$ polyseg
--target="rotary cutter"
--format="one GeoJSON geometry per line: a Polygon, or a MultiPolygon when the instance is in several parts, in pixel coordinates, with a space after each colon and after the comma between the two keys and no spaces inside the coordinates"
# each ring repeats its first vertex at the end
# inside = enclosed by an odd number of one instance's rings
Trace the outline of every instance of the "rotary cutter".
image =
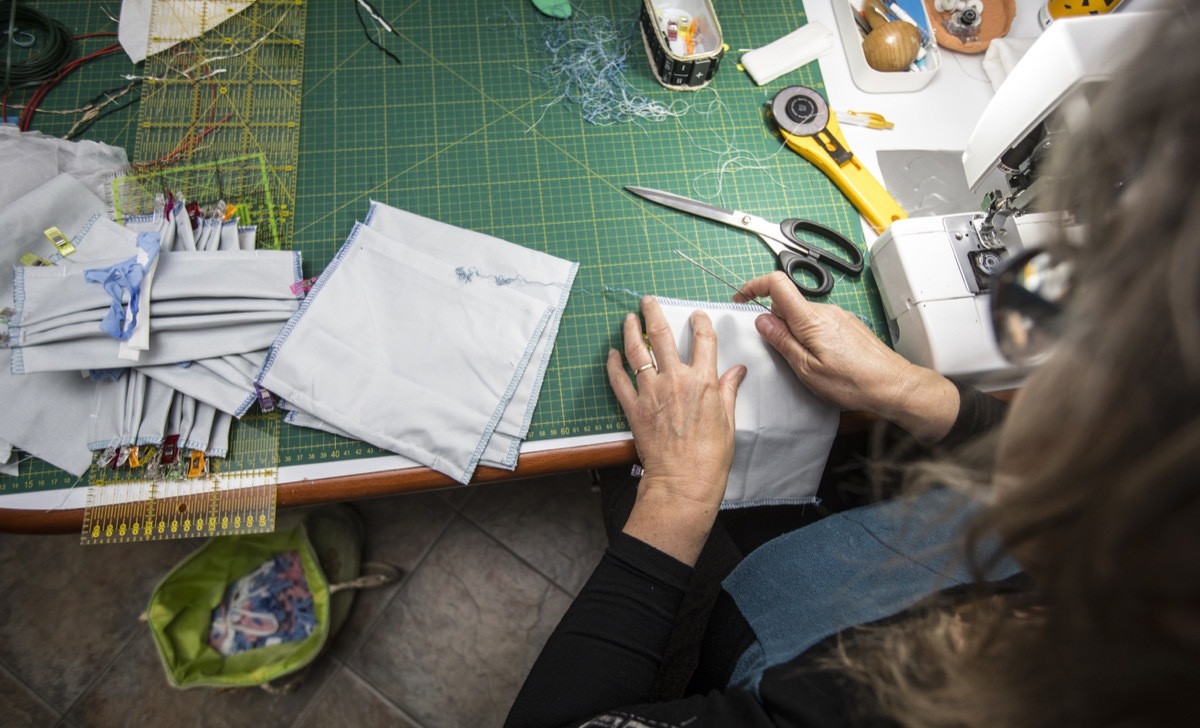
{"type": "Polygon", "coordinates": [[[836,118],[831,115],[826,100],[812,88],[793,86],[778,92],[771,105],[771,114],[788,146],[818,168],[833,181],[859,211],[877,233],[881,233],[893,222],[908,217],[902,208],[850,150],[841,132],[836,118]]]}

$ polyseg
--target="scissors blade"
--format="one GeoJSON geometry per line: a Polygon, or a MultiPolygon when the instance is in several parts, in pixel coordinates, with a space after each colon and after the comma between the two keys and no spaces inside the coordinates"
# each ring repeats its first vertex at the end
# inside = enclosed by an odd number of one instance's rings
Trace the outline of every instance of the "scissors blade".
{"type": "Polygon", "coordinates": [[[741,213],[729,210],[660,190],[628,185],[624,188],[634,194],[663,206],[682,211],[700,217],[712,220],[736,227],[743,227],[740,221],[741,213]]]}
{"type": "Polygon", "coordinates": [[[730,210],[664,191],[648,188],[628,185],[624,188],[638,196],[666,207],[686,212],[695,216],[719,222],[732,227],[748,231],[777,243],[787,244],[786,240],[781,240],[780,229],[778,225],[757,216],[734,210],[730,210]]]}

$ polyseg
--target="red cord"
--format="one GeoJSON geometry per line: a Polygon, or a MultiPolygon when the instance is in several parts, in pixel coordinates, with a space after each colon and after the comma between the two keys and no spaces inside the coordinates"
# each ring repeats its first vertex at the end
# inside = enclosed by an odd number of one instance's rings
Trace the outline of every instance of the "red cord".
{"type": "MultiPolygon", "coordinates": [[[[192,135],[196,127],[197,121],[190,126],[183,140],[170,152],[154,160],[132,165],[133,170],[169,164],[196,147],[206,136],[219,129],[222,124],[235,114],[231,111],[220,119],[214,121],[216,114],[216,101],[218,97],[217,85],[204,63],[198,61],[195,65],[198,71],[204,73],[204,79],[208,81],[213,101],[209,108],[207,127],[194,137],[192,135]]],[[[172,50],[172,55],[177,59],[194,59],[193,54],[182,48],[177,47],[172,50]]],[[[184,71],[176,71],[190,80],[196,91],[200,92],[200,85],[195,76],[184,71]]]]}
{"type": "Polygon", "coordinates": [[[67,63],[57,75],[41,84],[36,90],[20,115],[19,126],[20,131],[28,131],[39,104],[50,91],[67,76],[75,70],[86,63],[108,54],[121,50],[121,46],[117,44],[112,44],[100,50],[67,63]]]}
{"type": "Polygon", "coordinates": [[[192,149],[209,134],[218,130],[222,124],[232,116],[234,112],[230,112],[197,135],[193,138],[186,138],[171,152],[153,161],[132,165],[132,169],[140,169],[169,163],[192,149]]]}

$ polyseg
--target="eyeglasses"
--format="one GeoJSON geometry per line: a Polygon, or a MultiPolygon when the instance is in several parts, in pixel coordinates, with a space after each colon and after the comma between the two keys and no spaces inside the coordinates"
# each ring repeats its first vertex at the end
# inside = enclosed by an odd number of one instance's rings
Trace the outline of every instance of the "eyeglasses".
{"type": "Polygon", "coordinates": [[[1014,365],[1036,364],[1045,358],[1060,337],[1065,318],[1064,311],[1072,290],[1073,263],[1058,259],[1045,250],[1032,249],[1008,259],[992,276],[991,291],[991,309],[994,334],[1001,353],[1014,365]]]}

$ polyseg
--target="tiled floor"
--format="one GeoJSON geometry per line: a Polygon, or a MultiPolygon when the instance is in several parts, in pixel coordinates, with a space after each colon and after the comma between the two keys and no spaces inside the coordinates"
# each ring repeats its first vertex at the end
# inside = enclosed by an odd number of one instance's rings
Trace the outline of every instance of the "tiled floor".
{"type": "Polygon", "coordinates": [[[365,558],[393,563],[406,572],[400,583],[358,595],[350,620],[295,693],[275,697],[261,691],[174,690],[168,686],[148,631],[137,619],[156,581],[199,542],[181,541],[124,546],[80,547],[77,536],[19,536],[0,533],[0,726],[304,726],[499,726],[539,650],[602,554],[605,544],[598,497],[586,472],[572,475],[357,502],[369,526],[365,558]]]}

